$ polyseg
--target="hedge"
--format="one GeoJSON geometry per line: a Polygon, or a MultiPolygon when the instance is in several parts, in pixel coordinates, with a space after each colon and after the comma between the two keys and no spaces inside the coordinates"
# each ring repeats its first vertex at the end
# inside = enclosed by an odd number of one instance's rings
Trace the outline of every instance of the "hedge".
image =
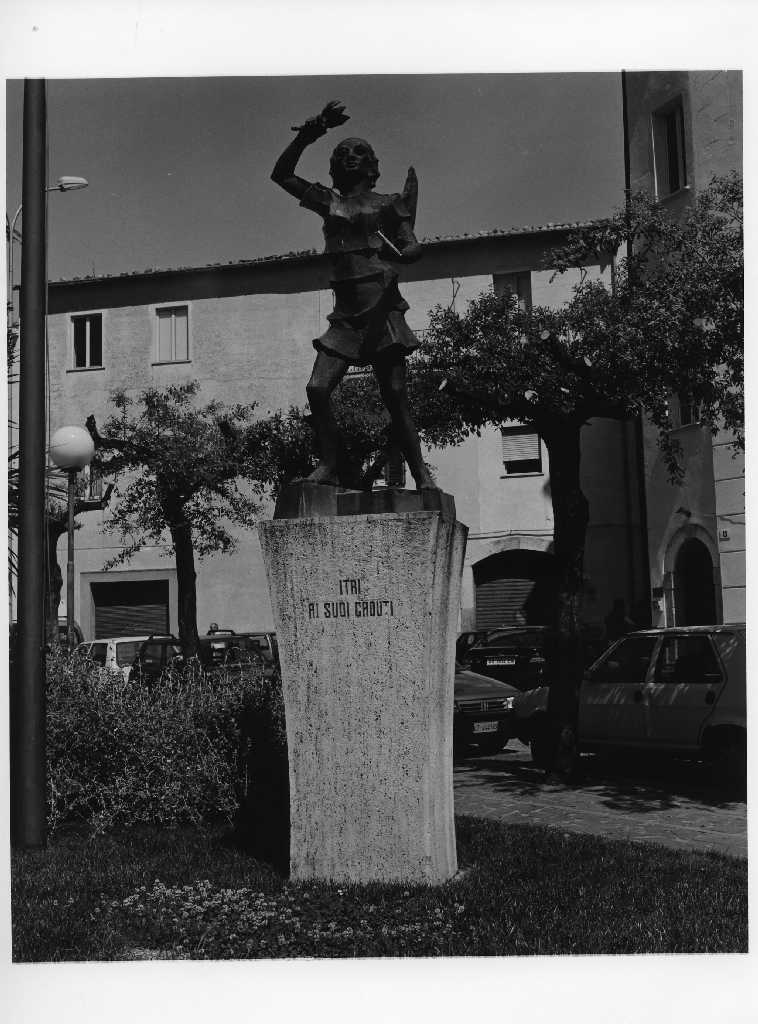
{"type": "Polygon", "coordinates": [[[277,678],[268,680],[254,670],[206,677],[202,672],[169,675],[149,688],[125,681],[120,674],[107,672],[76,656],[54,653],[47,660],[47,690],[48,831],[51,835],[63,825],[75,825],[94,834],[141,825],[175,826],[238,823],[246,816],[249,833],[252,790],[267,792],[266,775],[279,780],[286,774],[286,742],[280,684],[277,678]]]}

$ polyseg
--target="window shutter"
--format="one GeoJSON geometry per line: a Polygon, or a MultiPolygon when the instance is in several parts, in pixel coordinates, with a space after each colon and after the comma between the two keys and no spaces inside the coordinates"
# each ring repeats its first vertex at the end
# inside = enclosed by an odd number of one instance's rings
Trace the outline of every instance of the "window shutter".
{"type": "Polygon", "coordinates": [[[90,341],[89,350],[89,366],[101,366],[103,361],[102,358],[102,317],[99,313],[88,318],[89,324],[90,341]]]}
{"type": "Polygon", "coordinates": [[[73,321],[74,355],[74,367],[79,369],[87,366],[87,323],[85,317],[75,317],[73,321]]]}
{"type": "Polygon", "coordinates": [[[516,461],[539,460],[541,456],[539,435],[535,433],[504,429],[502,433],[502,447],[503,459],[505,463],[516,461]]]}
{"type": "Polygon", "coordinates": [[[187,310],[183,308],[174,311],[175,338],[175,360],[188,360],[188,335],[187,310]]]}
{"type": "Polygon", "coordinates": [[[171,311],[163,311],[158,311],[158,362],[165,362],[172,361],[173,357],[172,352],[172,322],[171,311]]]}

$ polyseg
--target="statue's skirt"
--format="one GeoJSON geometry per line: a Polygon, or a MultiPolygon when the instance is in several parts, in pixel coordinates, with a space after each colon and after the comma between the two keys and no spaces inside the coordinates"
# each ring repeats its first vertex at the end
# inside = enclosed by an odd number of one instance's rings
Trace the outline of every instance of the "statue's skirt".
{"type": "Polygon", "coordinates": [[[405,355],[418,348],[418,341],[405,321],[404,313],[409,307],[398,291],[395,275],[387,282],[387,275],[377,274],[369,277],[332,281],[335,297],[335,309],[327,318],[330,325],[325,333],[313,341],[314,348],[343,359],[352,365],[367,365],[397,347],[405,355]]]}

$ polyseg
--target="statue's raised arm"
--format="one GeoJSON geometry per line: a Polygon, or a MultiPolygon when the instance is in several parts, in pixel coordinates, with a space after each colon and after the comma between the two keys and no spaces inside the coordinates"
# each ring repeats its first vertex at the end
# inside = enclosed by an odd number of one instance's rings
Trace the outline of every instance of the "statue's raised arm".
{"type": "Polygon", "coordinates": [[[312,184],[295,174],[295,169],[300,158],[306,147],[324,135],[329,129],[344,123],[349,119],[343,104],[336,100],[331,100],[319,114],[308,119],[301,126],[293,126],[292,130],[297,133],[295,138],[287,147],[277,161],[271,175],[272,180],[296,198],[301,199],[312,184]]]}

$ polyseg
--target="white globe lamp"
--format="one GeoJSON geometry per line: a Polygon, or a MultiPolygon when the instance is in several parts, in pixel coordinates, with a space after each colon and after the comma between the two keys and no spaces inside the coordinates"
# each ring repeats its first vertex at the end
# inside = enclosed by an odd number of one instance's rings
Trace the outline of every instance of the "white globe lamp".
{"type": "Polygon", "coordinates": [[[53,463],[68,474],[68,547],[67,570],[67,603],[66,608],[67,630],[67,643],[69,652],[73,651],[74,643],[74,534],[75,490],[77,473],[89,464],[94,454],[95,448],[92,437],[86,429],[78,426],[63,426],[53,434],[50,443],[49,454],[53,463]]]}
{"type": "Polygon", "coordinates": [[[90,462],[94,454],[94,443],[92,437],[86,429],[76,426],[64,426],[57,430],[51,438],[49,452],[51,460],[58,468],[68,471],[78,471],[86,467],[90,462]]]}

